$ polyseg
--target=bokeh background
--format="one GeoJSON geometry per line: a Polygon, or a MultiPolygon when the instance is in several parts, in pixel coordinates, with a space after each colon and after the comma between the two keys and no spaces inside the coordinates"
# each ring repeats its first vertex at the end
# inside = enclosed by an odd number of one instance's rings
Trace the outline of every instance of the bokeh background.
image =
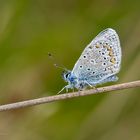
{"type": "MultiPolygon", "coordinates": [[[[4,104],[29,99],[53,95],[55,95],[65,84],[61,77],[61,70],[54,67],[52,61],[48,58],[47,53],[50,52],[55,56],[56,60],[60,62],[69,69],[72,69],[76,61],[87,44],[102,30],[109,27],[113,28],[119,33],[123,53],[121,70],[118,75],[120,80],[116,83],[128,82],[140,79],[140,1],[138,0],[80,0],[20,0],[0,0],[0,104],[4,104]]],[[[0,113],[0,140],[85,140],[133,140],[140,140],[140,89],[138,88],[125,90],[112,92],[112,94],[103,94],[85,97],[81,97],[74,99],[57,102],[11,111],[0,113]]]]}

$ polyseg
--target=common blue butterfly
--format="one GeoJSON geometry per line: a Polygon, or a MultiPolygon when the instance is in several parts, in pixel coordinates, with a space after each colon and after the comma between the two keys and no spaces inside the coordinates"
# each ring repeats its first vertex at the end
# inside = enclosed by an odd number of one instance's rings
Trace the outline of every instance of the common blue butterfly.
{"type": "Polygon", "coordinates": [[[92,87],[96,86],[96,85],[112,81],[117,81],[118,79],[119,78],[115,75],[119,72],[121,63],[121,55],[122,57],[120,43],[118,35],[115,30],[111,29],[112,28],[107,28],[101,32],[92,40],[90,44],[88,44],[82,53],[78,60],[74,66],[73,70],[71,71],[68,70],[63,73],[63,79],[69,84],[62,88],[62,89],[59,93],[63,90],[66,89],[67,92],[69,88],[70,89],[74,89],[75,88],[79,90],[82,90],[89,86],[92,87]]]}

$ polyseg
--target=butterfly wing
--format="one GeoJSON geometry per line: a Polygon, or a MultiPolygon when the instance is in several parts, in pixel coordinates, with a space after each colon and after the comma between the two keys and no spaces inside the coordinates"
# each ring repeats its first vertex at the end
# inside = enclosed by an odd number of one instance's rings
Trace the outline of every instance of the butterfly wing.
{"type": "Polygon", "coordinates": [[[106,29],[97,35],[86,48],[85,48],[80,57],[74,66],[74,67],[72,71],[77,78],[81,80],[85,80],[92,85],[98,84],[99,83],[105,79],[119,72],[120,68],[121,60],[121,50],[119,38],[115,30],[114,30],[110,28],[106,29]]]}

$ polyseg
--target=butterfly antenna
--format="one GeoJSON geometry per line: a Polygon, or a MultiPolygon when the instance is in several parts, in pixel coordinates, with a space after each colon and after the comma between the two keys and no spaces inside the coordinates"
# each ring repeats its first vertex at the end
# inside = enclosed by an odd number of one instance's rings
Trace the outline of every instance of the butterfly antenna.
{"type": "Polygon", "coordinates": [[[63,66],[60,62],[59,64],[58,61],[54,58],[54,56],[50,53],[48,53],[49,58],[52,58],[50,59],[54,61],[52,62],[56,62],[58,63],[55,63],[54,64],[55,67],[58,68],[62,69],[66,71],[68,70],[64,67],[64,64],[63,66]]]}

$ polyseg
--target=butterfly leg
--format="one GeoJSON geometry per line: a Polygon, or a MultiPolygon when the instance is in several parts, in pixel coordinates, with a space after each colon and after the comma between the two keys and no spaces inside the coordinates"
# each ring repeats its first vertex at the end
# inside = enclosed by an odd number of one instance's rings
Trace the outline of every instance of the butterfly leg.
{"type": "Polygon", "coordinates": [[[57,94],[60,94],[66,87],[66,86],[62,88],[57,94]]]}
{"type": "Polygon", "coordinates": [[[67,85],[61,89],[57,94],[60,94],[65,88],[67,93],[69,88],[74,88],[70,85],[67,85]]]}
{"type": "Polygon", "coordinates": [[[90,86],[90,87],[98,92],[98,89],[93,85],[92,85],[86,81],[86,84],[90,86]]]}
{"type": "Polygon", "coordinates": [[[73,93],[75,91],[73,87],[72,89],[73,93]]]}
{"type": "Polygon", "coordinates": [[[68,93],[68,89],[69,89],[66,85],[65,90],[66,88],[66,93],[68,93]]]}
{"type": "Polygon", "coordinates": [[[91,88],[96,89],[95,86],[91,85],[89,82],[85,81],[87,85],[89,85],[91,88]]]}

